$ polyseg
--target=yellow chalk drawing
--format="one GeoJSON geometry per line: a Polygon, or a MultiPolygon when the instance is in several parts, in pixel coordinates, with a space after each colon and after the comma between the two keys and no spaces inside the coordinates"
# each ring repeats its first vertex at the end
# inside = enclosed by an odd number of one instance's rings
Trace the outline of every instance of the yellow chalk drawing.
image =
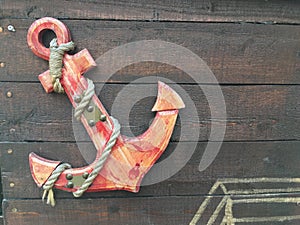
{"type": "MultiPolygon", "coordinates": [[[[299,220],[300,225],[300,215],[289,215],[258,217],[254,216],[237,218],[234,212],[234,208],[240,204],[289,204],[300,205],[300,178],[256,178],[234,179],[230,178],[228,179],[219,179],[212,187],[191,221],[189,225],[196,225],[200,219],[204,216],[207,209],[213,198],[216,199],[219,189],[223,197],[219,203],[214,209],[206,224],[211,225],[217,224],[217,220],[220,216],[221,221],[220,225],[231,225],[247,223],[279,222],[299,220]],[[270,186],[267,188],[253,188],[253,186],[270,186]],[[290,197],[291,194],[295,195],[298,192],[299,197],[290,197]]],[[[300,210],[296,210],[300,213],[300,210]]]]}

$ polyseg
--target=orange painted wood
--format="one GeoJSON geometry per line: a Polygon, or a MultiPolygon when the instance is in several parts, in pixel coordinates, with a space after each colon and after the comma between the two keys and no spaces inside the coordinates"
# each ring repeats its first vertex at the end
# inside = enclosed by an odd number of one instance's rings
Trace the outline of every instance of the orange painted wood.
{"type": "MultiPolygon", "coordinates": [[[[153,109],[154,111],[158,111],[154,120],[147,131],[138,137],[131,138],[123,136],[119,136],[115,145],[112,149],[111,154],[97,177],[87,191],[92,192],[110,190],[125,190],[137,193],[142,179],[164,151],[168,144],[175,125],[179,109],[184,107],[184,103],[176,92],[164,83],[159,82],[157,101],[153,109]]],[[[107,118],[106,122],[98,121],[95,126],[90,126],[84,115],[81,116],[81,121],[94,144],[97,150],[96,160],[93,163],[85,167],[69,169],[62,173],[55,184],[55,188],[71,192],[76,191],[81,185],[74,183],[74,188],[68,188],[66,175],[70,174],[74,177],[81,178],[84,173],[91,173],[97,160],[101,157],[103,151],[114,129],[114,125],[107,112],[102,104],[95,94],[91,100],[95,105],[107,118]]],[[[96,64],[86,49],[72,56],[67,54],[64,56],[61,82],[68,97],[74,108],[78,105],[74,100],[74,96],[82,95],[87,87],[87,80],[81,75],[96,64]]],[[[40,35],[46,29],[52,29],[56,34],[58,39],[58,43],[65,43],[70,41],[70,35],[66,26],[57,20],[52,18],[43,18],[33,23],[28,32],[28,43],[34,54],[44,59],[49,60],[49,50],[42,45],[40,35]]],[[[33,153],[29,157],[30,166],[32,175],[38,186],[42,186],[50,175],[58,165],[58,161],[51,161],[40,157],[33,153]]],[[[38,76],[47,94],[53,90],[52,83],[52,79],[48,71],[47,71],[38,76]]]]}

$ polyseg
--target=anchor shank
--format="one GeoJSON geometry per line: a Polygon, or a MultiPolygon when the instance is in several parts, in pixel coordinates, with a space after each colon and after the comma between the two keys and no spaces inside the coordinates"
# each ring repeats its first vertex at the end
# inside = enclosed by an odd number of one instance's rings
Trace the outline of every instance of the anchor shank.
{"type": "MultiPolygon", "coordinates": [[[[78,105],[82,97],[84,92],[88,87],[87,80],[82,74],[90,68],[95,65],[95,64],[87,50],[83,50],[75,55],[74,56],[66,55],[64,60],[64,64],[63,73],[61,81],[63,87],[70,101],[74,108],[78,105]]],[[[88,106],[87,106],[80,119],[86,130],[93,142],[97,150],[97,154],[96,159],[101,156],[103,148],[106,144],[112,132],[113,128],[113,124],[106,110],[95,94],[94,94],[88,106]]]]}
{"type": "MultiPolygon", "coordinates": [[[[62,70],[62,77],[60,81],[70,101],[74,108],[79,104],[75,102],[76,98],[82,96],[87,87],[87,80],[81,75],[96,65],[95,62],[90,54],[87,49],[85,49],[72,56],[65,53],[63,61],[64,63],[64,67],[62,70]]],[[[97,158],[100,157],[102,152],[100,151],[105,145],[111,134],[113,128],[113,124],[107,112],[102,104],[96,95],[94,95],[91,100],[90,105],[94,109],[90,112],[88,112],[88,106],[82,115],[80,119],[84,126],[87,132],[91,138],[97,150],[97,158]],[[107,119],[104,121],[100,121],[102,120],[107,119]]],[[[52,78],[48,70],[40,75],[39,74],[39,78],[46,92],[48,93],[53,91],[52,78]]]]}

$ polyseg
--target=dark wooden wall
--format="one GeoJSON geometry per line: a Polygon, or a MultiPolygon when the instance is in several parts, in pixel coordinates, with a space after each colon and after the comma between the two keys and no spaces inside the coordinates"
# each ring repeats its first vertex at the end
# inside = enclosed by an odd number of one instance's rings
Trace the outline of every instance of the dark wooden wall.
{"type": "MultiPolygon", "coordinates": [[[[36,1],[0,0],[0,114],[0,149],[4,223],[8,225],[27,224],[112,224],[143,224],[189,224],[201,203],[206,197],[211,187],[218,179],[235,178],[300,178],[300,39],[300,4],[295,1],[248,1],[244,0],[160,1],[68,1],[36,1]],[[48,69],[47,62],[35,56],[27,46],[26,37],[27,31],[34,19],[49,16],[61,19],[70,29],[78,51],[86,47],[95,59],[113,48],[133,41],[157,39],[175,43],[189,49],[205,60],[220,83],[226,103],[228,117],[226,135],[219,154],[211,166],[201,173],[197,170],[210,133],[210,113],[204,94],[195,82],[186,74],[172,66],[155,63],[142,63],[127,67],[117,72],[105,85],[99,96],[109,112],[116,96],[128,82],[147,76],[163,76],[179,84],[189,94],[196,106],[200,123],[189,120],[190,132],[200,130],[198,140],[190,140],[188,133],[183,139],[182,153],[197,143],[197,149],[185,167],[174,176],[160,183],[143,187],[138,194],[122,192],[108,192],[88,194],[80,199],[74,199],[70,193],[56,191],[57,205],[54,209],[41,203],[41,191],[34,183],[31,177],[28,164],[28,154],[33,151],[45,157],[69,162],[76,167],[85,163],[77,147],[72,128],[72,110],[66,96],[45,93],[36,76],[48,69]],[[11,24],[15,27],[16,32],[10,32],[6,27],[11,24]],[[12,93],[11,98],[7,97],[8,92],[12,93]]],[[[245,215],[250,211],[254,215],[266,216],[273,215],[284,216],[300,214],[300,206],[287,208],[279,204],[263,205],[263,208],[246,206],[236,209],[236,214],[245,215]]],[[[153,105],[153,99],[146,99],[133,109],[130,127],[135,134],[143,133],[154,114],[147,111],[153,105]]],[[[179,121],[165,155],[170,154],[177,144],[181,134],[179,121]]],[[[299,224],[300,220],[281,222],[266,222],[262,224],[299,224]]],[[[299,193],[295,191],[286,194],[287,198],[298,199],[299,193]]],[[[214,195],[213,199],[216,203],[223,197],[223,193],[214,195]]],[[[249,187],[254,190],[258,184],[252,182],[249,187]]],[[[243,189],[242,185],[236,184],[235,189],[243,189]]],[[[82,137],[80,141],[84,143],[89,139],[82,137]]],[[[206,213],[203,222],[212,214],[206,213]]],[[[98,79],[97,86],[105,81],[98,79]]],[[[289,188],[291,184],[287,183],[284,188],[289,188]]],[[[214,210],[214,204],[208,208],[214,210]]]]}

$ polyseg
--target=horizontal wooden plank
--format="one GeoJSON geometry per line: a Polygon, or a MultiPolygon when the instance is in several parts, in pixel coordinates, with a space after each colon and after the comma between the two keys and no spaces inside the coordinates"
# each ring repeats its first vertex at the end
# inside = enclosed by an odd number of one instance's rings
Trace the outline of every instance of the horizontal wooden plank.
{"type": "MultiPolygon", "coordinates": [[[[172,85],[183,98],[187,108],[180,111],[180,118],[177,122],[171,141],[206,141],[210,139],[216,141],[222,141],[222,137],[217,135],[210,136],[211,126],[222,127],[226,124],[227,128],[224,141],[251,140],[299,140],[300,135],[298,127],[300,116],[300,100],[299,96],[300,90],[300,85],[288,86],[267,86],[263,85],[251,86],[221,86],[227,109],[227,121],[224,122],[226,115],[225,111],[219,118],[211,118],[211,110],[219,110],[212,103],[209,107],[207,99],[218,102],[219,96],[215,96],[215,92],[210,91],[206,97],[200,87],[196,85],[172,85]]],[[[51,94],[46,94],[39,83],[22,83],[2,82],[0,103],[3,110],[0,111],[0,141],[89,141],[90,139],[80,124],[73,122],[71,105],[65,95],[51,94]],[[7,92],[11,92],[13,97],[7,98],[7,92]]],[[[132,84],[127,86],[118,84],[105,84],[101,91],[98,88],[100,84],[96,84],[96,91],[107,110],[115,117],[119,119],[122,126],[121,133],[129,136],[142,134],[147,129],[155,114],[151,111],[157,91],[157,84],[132,84]]],[[[214,86],[203,86],[211,89],[214,86]]]]}
{"type": "Polygon", "coordinates": [[[0,17],[13,18],[37,18],[45,16],[49,16],[61,18],[100,19],[127,20],[167,21],[190,21],[235,22],[240,22],[285,23],[300,23],[299,13],[300,9],[296,1],[278,1],[272,2],[255,0],[255,1],[222,0],[216,1],[205,0],[201,1],[184,1],[180,0],[174,1],[136,1],[118,1],[114,0],[106,1],[54,1],[48,2],[35,0],[30,2],[24,1],[15,1],[4,0],[1,6],[0,17]]]}
{"type": "MultiPolygon", "coordinates": [[[[171,143],[166,150],[159,161],[161,165],[157,168],[153,168],[145,177],[143,184],[139,193],[135,194],[123,191],[90,193],[86,193],[82,198],[153,196],[203,195],[207,194],[216,181],[221,180],[229,180],[233,178],[245,179],[265,177],[282,179],[299,177],[299,158],[300,160],[299,148],[300,142],[286,142],[224,142],[217,157],[209,167],[203,172],[198,171],[199,163],[208,143],[202,143],[184,142],[180,144],[176,143],[171,143]],[[153,173],[160,167],[159,173],[153,173]]],[[[50,159],[71,163],[74,168],[82,166],[87,164],[83,157],[82,153],[85,147],[89,148],[88,143],[79,143],[79,149],[76,144],[66,143],[0,143],[1,155],[2,178],[4,199],[16,199],[41,198],[42,190],[36,186],[31,176],[28,163],[28,156],[30,152],[35,152],[41,156],[50,159]]],[[[236,190],[261,188],[265,189],[264,193],[269,193],[268,188],[278,188],[283,189],[279,192],[287,192],[286,188],[300,188],[300,183],[293,184],[289,182],[281,183],[277,181],[268,185],[260,182],[253,181],[245,184],[241,182],[234,182],[227,187],[236,190]]],[[[55,194],[58,201],[64,198],[73,198],[71,193],[55,190],[55,194]]],[[[219,192],[215,194],[223,194],[219,192]]]]}
{"type": "MultiPolygon", "coordinates": [[[[173,49],[163,51],[171,55],[166,58],[173,61],[175,65],[182,62],[183,58],[189,59],[189,52],[185,55],[174,53],[178,46],[186,48],[200,57],[208,64],[219,83],[226,84],[299,84],[300,59],[299,54],[300,45],[299,41],[300,31],[300,26],[281,25],[275,26],[269,25],[247,24],[201,23],[173,23],[165,22],[157,23],[145,22],[64,20],[71,31],[78,50],[88,48],[95,60],[116,47],[120,48],[125,44],[143,40],[159,40],[179,45],[173,49]]],[[[47,70],[48,66],[47,62],[37,57],[30,51],[26,43],[27,30],[34,20],[24,20],[4,19],[0,22],[4,27],[10,24],[14,25],[16,32],[10,32],[6,30],[0,34],[0,61],[6,65],[0,68],[0,81],[37,81],[37,75],[47,70]]],[[[173,66],[162,63],[162,55],[157,52],[157,44],[148,48],[153,50],[152,62],[139,62],[121,69],[112,76],[108,74],[110,82],[130,82],[138,78],[144,78],[148,76],[162,76],[179,83],[199,83],[188,74],[173,66]]],[[[111,59],[104,66],[112,69],[125,64],[131,56],[138,54],[150,55],[139,48],[134,50],[123,47],[119,55],[111,59]]],[[[201,78],[202,73],[193,61],[186,60],[185,66],[193,73],[198,74],[195,79],[201,78]]],[[[99,82],[106,82],[107,78],[99,76],[96,71],[92,77],[99,82]]]]}
{"type": "MultiPolygon", "coordinates": [[[[5,217],[5,221],[7,225],[47,224],[52,225],[87,224],[91,225],[102,224],[107,224],[116,225],[123,224],[138,225],[142,224],[161,225],[176,225],[189,224],[194,216],[198,208],[205,198],[197,196],[192,197],[163,197],[157,198],[153,197],[141,198],[118,198],[100,199],[94,200],[90,199],[82,200],[63,200],[57,204],[55,208],[43,205],[41,201],[35,200],[6,200],[4,203],[5,217]]],[[[282,196],[273,199],[266,196],[260,196],[261,201],[272,200],[268,203],[246,203],[256,199],[255,197],[247,199],[238,199],[247,202],[242,205],[236,202],[234,198],[225,201],[220,197],[211,198],[209,203],[206,207],[197,224],[208,224],[209,219],[214,224],[220,224],[225,216],[228,221],[237,221],[243,224],[248,224],[247,221],[252,220],[249,224],[256,225],[298,225],[300,220],[299,217],[300,210],[295,203],[299,197],[299,193],[294,195],[282,196]],[[224,206],[213,215],[214,211],[218,205],[224,206]],[[278,203],[272,201],[274,200],[282,200],[278,203]],[[231,207],[229,202],[234,202],[231,207]]]]}
{"type": "Polygon", "coordinates": [[[188,224],[192,218],[203,198],[199,197],[173,197],[171,198],[120,198],[108,199],[86,200],[63,200],[54,208],[43,205],[41,201],[35,200],[23,200],[5,201],[4,207],[5,211],[4,217],[7,225],[41,224],[57,225],[61,224],[65,225],[72,224],[87,224],[91,225],[102,224],[128,224],[132,225],[139,224],[151,224],[155,225],[162,224],[188,224]]]}

